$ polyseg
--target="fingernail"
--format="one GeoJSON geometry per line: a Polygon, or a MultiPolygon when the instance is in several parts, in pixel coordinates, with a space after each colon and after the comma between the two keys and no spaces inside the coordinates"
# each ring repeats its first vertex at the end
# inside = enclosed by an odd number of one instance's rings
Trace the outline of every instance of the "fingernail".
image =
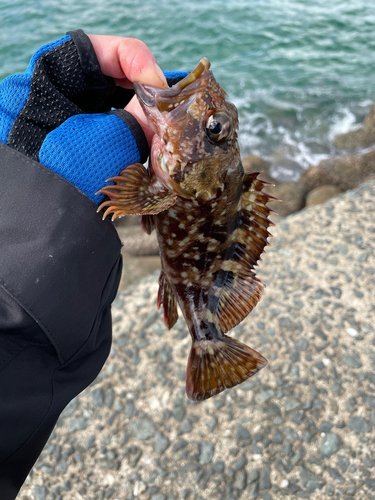
{"type": "Polygon", "coordinates": [[[157,75],[161,81],[161,88],[168,88],[168,84],[167,83],[166,78],[163,72],[156,62],[154,64],[155,71],[157,74],[157,75]]]}

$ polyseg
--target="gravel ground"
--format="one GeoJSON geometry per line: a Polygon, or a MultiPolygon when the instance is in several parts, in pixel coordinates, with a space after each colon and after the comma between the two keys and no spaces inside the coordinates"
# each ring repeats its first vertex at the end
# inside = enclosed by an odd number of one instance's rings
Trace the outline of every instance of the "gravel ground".
{"type": "Polygon", "coordinates": [[[110,357],[97,380],[67,407],[40,458],[19,495],[22,500],[84,500],[113,499],[170,500],[189,499],[266,500],[303,498],[316,499],[375,499],[375,185],[372,181],[327,202],[283,219],[273,231],[275,237],[259,269],[259,275],[267,284],[266,292],[253,313],[233,331],[234,335],[269,358],[269,365],[242,385],[204,402],[192,403],[185,395],[184,378],[191,339],[181,318],[170,332],[165,329],[160,311],[156,313],[157,273],[119,293],[113,307],[114,341],[110,357]]]}

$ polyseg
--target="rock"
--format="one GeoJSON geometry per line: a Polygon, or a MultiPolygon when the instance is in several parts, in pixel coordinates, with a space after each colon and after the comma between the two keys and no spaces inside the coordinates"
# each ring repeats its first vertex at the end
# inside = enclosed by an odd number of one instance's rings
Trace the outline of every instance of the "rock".
{"type": "Polygon", "coordinates": [[[95,407],[102,407],[104,404],[104,396],[105,398],[104,392],[102,388],[96,388],[98,389],[94,389],[91,393],[92,401],[95,407]]]}
{"type": "Polygon", "coordinates": [[[266,185],[265,192],[281,200],[281,202],[272,201],[267,205],[274,210],[281,216],[286,216],[302,209],[305,205],[305,199],[308,189],[304,182],[288,182],[272,187],[266,185]]]}
{"type": "Polygon", "coordinates": [[[340,446],[340,440],[339,438],[336,434],[328,432],[324,437],[320,450],[321,455],[325,457],[330,457],[339,450],[340,446]]]}
{"type": "Polygon", "coordinates": [[[246,472],[243,468],[236,473],[235,478],[233,485],[233,487],[238,489],[240,490],[244,490],[246,486],[247,473],[246,472]]]}
{"type": "Polygon", "coordinates": [[[206,441],[203,441],[201,446],[201,450],[199,460],[199,464],[204,465],[210,463],[211,463],[214,453],[214,444],[210,442],[206,441]]]}
{"type": "Polygon", "coordinates": [[[154,440],[154,451],[160,455],[162,455],[166,450],[169,447],[170,443],[169,439],[162,433],[158,431],[155,435],[154,440]]]}
{"type": "Polygon", "coordinates": [[[330,185],[325,185],[316,188],[309,192],[306,197],[306,206],[310,206],[315,205],[322,203],[335,196],[341,193],[340,189],[338,187],[330,185]]]}
{"type": "Polygon", "coordinates": [[[155,433],[155,428],[153,424],[150,419],[144,418],[139,418],[129,424],[129,431],[137,438],[141,440],[146,440],[152,437],[155,433]]]}
{"type": "Polygon", "coordinates": [[[340,149],[347,149],[366,148],[374,144],[375,144],[375,105],[373,105],[369,113],[365,118],[362,127],[358,129],[342,134],[337,135],[334,139],[333,142],[336,147],[340,149]]]}
{"type": "Polygon", "coordinates": [[[354,417],[349,418],[348,423],[349,428],[353,430],[354,432],[359,433],[366,433],[371,432],[372,427],[368,421],[361,417],[356,416],[354,417]]]}
{"type": "Polygon", "coordinates": [[[351,368],[358,369],[362,367],[362,365],[361,361],[357,359],[350,355],[345,355],[342,357],[342,361],[351,368]]]}
{"type": "Polygon", "coordinates": [[[270,472],[270,468],[269,466],[265,466],[260,472],[259,486],[260,490],[269,490],[271,487],[270,472]]]}
{"type": "Polygon", "coordinates": [[[35,500],[45,500],[46,498],[47,493],[47,489],[45,486],[39,485],[35,485],[33,488],[33,495],[35,498],[35,500]]]}
{"type": "Polygon", "coordinates": [[[80,430],[87,429],[86,428],[88,424],[87,419],[83,417],[78,417],[72,419],[68,421],[68,432],[75,432],[80,430]]]}
{"type": "Polygon", "coordinates": [[[243,427],[238,427],[236,431],[236,438],[239,440],[247,440],[251,438],[250,432],[245,428],[243,427]]]}
{"type": "Polygon", "coordinates": [[[245,172],[249,173],[254,172],[261,172],[260,179],[270,182],[274,182],[272,178],[269,174],[269,170],[271,163],[254,154],[250,154],[243,158],[242,162],[245,172]]]}
{"type": "Polygon", "coordinates": [[[159,255],[159,247],[158,245],[155,230],[149,236],[143,231],[141,227],[119,227],[117,228],[120,239],[123,244],[123,249],[127,254],[135,256],[142,256],[159,255]]]}
{"type": "Polygon", "coordinates": [[[325,480],[315,474],[311,472],[307,469],[301,465],[300,470],[300,475],[302,484],[310,494],[316,490],[321,488],[326,484],[325,480]]]}
{"type": "Polygon", "coordinates": [[[301,180],[307,187],[308,191],[324,185],[334,185],[342,191],[352,189],[358,186],[367,179],[369,179],[375,176],[375,150],[362,155],[351,155],[323,160],[316,166],[312,166],[301,175],[301,180]]]}

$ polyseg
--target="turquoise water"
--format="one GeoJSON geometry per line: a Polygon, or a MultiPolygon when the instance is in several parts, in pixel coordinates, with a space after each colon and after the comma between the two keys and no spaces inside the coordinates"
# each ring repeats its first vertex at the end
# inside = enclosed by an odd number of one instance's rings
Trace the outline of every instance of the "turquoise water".
{"type": "Polygon", "coordinates": [[[375,7],[367,0],[327,0],[323,1],[283,0],[191,0],[183,2],[168,0],[75,0],[27,0],[22,2],[2,0],[0,4],[0,78],[24,70],[32,54],[40,45],[60,37],[68,30],[81,28],[90,33],[110,34],[140,38],[148,44],[163,69],[192,69],[203,55],[210,59],[215,76],[237,106],[240,114],[240,143],[243,154],[254,153],[272,160],[279,175],[285,178],[296,178],[301,170],[321,159],[337,153],[330,141],[335,134],[346,131],[360,123],[375,99],[375,7]]]}

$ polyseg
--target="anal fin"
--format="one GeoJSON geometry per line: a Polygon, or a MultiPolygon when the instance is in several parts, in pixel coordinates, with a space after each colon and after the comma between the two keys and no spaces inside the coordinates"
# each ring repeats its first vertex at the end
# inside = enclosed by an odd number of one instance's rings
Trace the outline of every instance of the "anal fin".
{"type": "Polygon", "coordinates": [[[175,294],[165,276],[164,272],[162,271],[159,278],[159,287],[157,303],[157,308],[160,309],[160,306],[163,305],[164,315],[164,323],[168,329],[172,328],[178,319],[177,302],[175,294]]]}
{"type": "Polygon", "coordinates": [[[106,208],[102,219],[107,217],[108,214],[112,213],[112,221],[116,218],[129,214],[156,214],[161,212],[174,205],[176,201],[177,197],[174,193],[163,186],[157,181],[153,183],[145,167],[141,163],[137,163],[128,166],[117,176],[107,179],[107,182],[111,181],[117,184],[101,188],[98,193],[106,195],[111,199],[104,202],[99,206],[98,211],[106,208]]]}
{"type": "Polygon", "coordinates": [[[141,222],[141,227],[149,236],[155,228],[155,224],[154,220],[153,215],[146,214],[140,216],[141,222]]]}
{"type": "Polygon", "coordinates": [[[233,387],[243,382],[263,368],[267,364],[267,360],[261,354],[235,339],[224,335],[222,339],[202,340],[194,340],[190,353],[187,367],[186,384],[186,391],[189,399],[196,401],[205,400],[219,393],[228,388],[233,387]]]}

